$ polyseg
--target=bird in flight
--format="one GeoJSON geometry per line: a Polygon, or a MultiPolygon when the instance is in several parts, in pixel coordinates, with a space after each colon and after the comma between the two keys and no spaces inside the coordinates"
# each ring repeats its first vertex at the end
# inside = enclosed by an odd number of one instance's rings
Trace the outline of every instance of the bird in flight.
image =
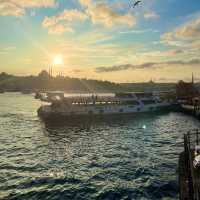
{"type": "Polygon", "coordinates": [[[141,2],[142,1],[138,0],[134,2],[133,7],[133,8],[139,5],[141,2]]]}

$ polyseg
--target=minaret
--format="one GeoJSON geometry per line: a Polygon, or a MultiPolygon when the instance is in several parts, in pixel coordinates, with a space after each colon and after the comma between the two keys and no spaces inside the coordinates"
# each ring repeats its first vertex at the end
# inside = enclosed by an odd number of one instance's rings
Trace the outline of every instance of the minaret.
{"type": "Polygon", "coordinates": [[[49,66],[49,78],[51,78],[51,66],[49,66]]]}
{"type": "Polygon", "coordinates": [[[194,76],[192,72],[192,84],[194,84],[194,76]]]}

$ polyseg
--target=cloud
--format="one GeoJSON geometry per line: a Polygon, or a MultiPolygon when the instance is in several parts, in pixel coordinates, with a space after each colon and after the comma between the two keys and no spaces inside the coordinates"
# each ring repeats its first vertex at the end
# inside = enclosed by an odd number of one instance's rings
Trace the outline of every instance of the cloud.
{"type": "Polygon", "coordinates": [[[118,13],[113,10],[104,3],[100,3],[96,5],[91,7],[88,7],[87,12],[87,13],[91,19],[91,20],[93,23],[94,24],[100,24],[105,26],[106,27],[112,27],[115,25],[123,25],[127,26],[132,27],[136,24],[136,20],[134,16],[129,13],[124,15],[118,13]]]}
{"type": "Polygon", "coordinates": [[[168,33],[163,33],[165,34],[161,35],[161,38],[162,40],[167,42],[168,41],[172,41],[173,39],[173,32],[166,32],[168,33]]]}
{"type": "Polygon", "coordinates": [[[148,20],[156,20],[160,18],[160,17],[156,12],[152,11],[148,12],[145,12],[144,14],[144,18],[148,20]]]}
{"type": "Polygon", "coordinates": [[[130,33],[137,34],[141,34],[150,32],[154,33],[158,33],[159,31],[158,30],[150,29],[132,29],[134,30],[122,31],[118,32],[121,34],[132,34],[130,33]]]}
{"type": "Polygon", "coordinates": [[[20,0],[0,0],[0,16],[10,16],[21,17],[25,15],[26,11],[26,9],[31,8],[39,8],[43,7],[45,8],[50,7],[54,7],[56,4],[55,0],[20,0]]]}
{"type": "Polygon", "coordinates": [[[34,8],[39,7],[37,8],[42,7],[54,7],[56,5],[55,0],[7,0],[7,2],[9,1],[15,3],[15,4],[25,8],[36,7],[34,8]]]}
{"type": "Polygon", "coordinates": [[[181,54],[184,53],[184,50],[178,49],[174,49],[176,50],[171,50],[166,52],[166,56],[176,56],[181,54]]]}
{"type": "Polygon", "coordinates": [[[193,60],[186,61],[178,60],[162,62],[149,62],[141,64],[131,64],[119,65],[115,65],[111,67],[97,67],[96,70],[97,73],[113,72],[122,71],[130,69],[130,70],[139,69],[150,69],[164,66],[168,65],[175,66],[179,65],[180,66],[193,66],[200,65],[200,59],[191,59],[193,60]]]}
{"type": "Polygon", "coordinates": [[[200,41],[194,41],[191,45],[193,50],[200,50],[200,41]]]}
{"type": "Polygon", "coordinates": [[[75,31],[73,29],[69,27],[65,27],[64,25],[60,24],[56,24],[55,26],[49,27],[48,32],[50,34],[55,34],[59,35],[65,32],[71,32],[71,33],[75,31]]]}
{"type": "Polygon", "coordinates": [[[24,15],[25,14],[25,10],[23,8],[19,7],[16,5],[12,3],[8,2],[0,2],[0,16],[12,16],[19,17],[24,15]]]}
{"type": "Polygon", "coordinates": [[[0,54],[7,54],[16,50],[16,47],[14,46],[8,46],[6,47],[0,47],[0,54]]]}
{"type": "Polygon", "coordinates": [[[61,12],[61,14],[57,16],[58,21],[63,21],[61,20],[68,21],[72,22],[77,20],[78,21],[85,21],[87,17],[85,13],[82,12],[75,9],[73,10],[64,10],[62,14],[61,12]]]}
{"type": "Polygon", "coordinates": [[[45,17],[42,23],[43,28],[44,27],[49,27],[53,26],[57,24],[57,19],[54,17],[51,18],[46,16],[45,17]]]}
{"type": "Polygon", "coordinates": [[[148,62],[150,63],[146,63],[138,65],[129,64],[121,65],[115,65],[111,67],[97,67],[96,70],[97,73],[110,72],[122,71],[130,69],[139,69],[150,68],[154,67],[155,63],[152,63],[148,62]]]}
{"type": "Polygon", "coordinates": [[[189,22],[188,22],[182,26],[181,26],[170,32],[165,33],[162,35],[161,36],[161,41],[166,44],[176,46],[180,46],[185,47],[183,46],[191,47],[192,49],[192,45],[198,41],[200,41],[200,17],[199,17],[195,19],[189,22]]]}
{"type": "Polygon", "coordinates": [[[42,24],[43,27],[48,28],[48,33],[51,34],[61,34],[65,32],[74,32],[73,27],[74,22],[80,21],[81,22],[85,21],[87,19],[87,15],[84,13],[75,9],[73,10],[65,10],[57,16],[49,17],[46,16],[43,21],[42,24]]]}
{"type": "Polygon", "coordinates": [[[192,20],[176,28],[170,32],[167,32],[161,35],[161,41],[160,39],[161,44],[163,44],[174,47],[184,50],[185,56],[194,58],[195,57],[199,57],[200,51],[200,15],[192,20]]]}
{"type": "Polygon", "coordinates": [[[105,42],[113,39],[114,37],[114,36],[108,33],[102,32],[104,31],[95,30],[94,31],[86,32],[81,34],[79,38],[80,42],[85,44],[92,45],[100,44],[101,42],[105,42]]]}
{"type": "Polygon", "coordinates": [[[12,51],[16,50],[16,47],[14,46],[10,46],[6,47],[2,50],[8,51],[12,51]]]}
{"type": "Polygon", "coordinates": [[[92,4],[92,0],[79,0],[80,4],[84,7],[90,7],[92,4]]]}
{"type": "Polygon", "coordinates": [[[99,3],[95,4],[90,0],[79,0],[79,1],[81,5],[84,9],[84,11],[80,11],[76,9],[69,10],[65,10],[61,13],[55,16],[49,17],[45,17],[42,23],[43,28],[48,28],[48,33],[51,34],[61,34],[65,32],[74,32],[73,28],[75,22],[83,22],[87,19],[90,19],[93,24],[99,24],[110,28],[117,25],[132,27],[136,24],[136,20],[134,16],[129,13],[125,14],[120,14],[116,12],[106,4],[104,3],[99,3]]]}
{"type": "Polygon", "coordinates": [[[178,28],[175,32],[175,36],[176,38],[187,39],[191,39],[200,38],[200,17],[194,20],[182,27],[178,28]]]}
{"type": "Polygon", "coordinates": [[[106,27],[112,27],[115,25],[123,25],[127,26],[132,27],[136,24],[136,19],[133,15],[129,13],[125,14],[121,14],[117,12],[107,5],[106,3],[102,2],[95,4],[90,0],[79,0],[80,4],[84,7],[86,8],[86,12],[88,16],[91,20],[93,24],[98,24],[102,25],[106,27]]]}

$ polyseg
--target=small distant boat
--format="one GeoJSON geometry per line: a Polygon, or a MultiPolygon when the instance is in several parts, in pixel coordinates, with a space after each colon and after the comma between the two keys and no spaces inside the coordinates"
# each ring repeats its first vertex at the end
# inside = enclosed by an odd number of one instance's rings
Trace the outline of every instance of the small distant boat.
{"type": "Polygon", "coordinates": [[[192,98],[189,102],[187,101],[183,101],[181,104],[182,111],[196,116],[196,117],[200,117],[200,98],[198,97],[194,97],[196,98],[192,98]]]}
{"type": "Polygon", "coordinates": [[[45,105],[41,106],[38,110],[38,115],[43,118],[47,119],[49,118],[53,119],[57,117],[62,117],[87,116],[99,116],[125,114],[139,113],[148,112],[154,112],[167,109],[173,104],[165,101],[161,101],[158,96],[155,96],[151,93],[117,93],[113,96],[102,97],[100,96],[94,95],[87,97],[64,97],[64,94],[59,94],[61,93],[53,95],[53,92],[49,100],[51,104],[49,105],[45,105]]]}

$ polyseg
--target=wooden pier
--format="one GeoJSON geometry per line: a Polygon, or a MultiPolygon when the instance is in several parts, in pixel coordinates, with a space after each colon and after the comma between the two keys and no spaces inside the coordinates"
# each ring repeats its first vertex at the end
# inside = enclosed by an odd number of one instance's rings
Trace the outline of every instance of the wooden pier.
{"type": "Polygon", "coordinates": [[[179,173],[180,193],[180,200],[200,200],[200,168],[195,168],[193,164],[195,153],[195,147],[200,144],[200,131],[198,130],[193,130],[184,135],[184,152],[180,154],[179,163],[179,173]]]}

